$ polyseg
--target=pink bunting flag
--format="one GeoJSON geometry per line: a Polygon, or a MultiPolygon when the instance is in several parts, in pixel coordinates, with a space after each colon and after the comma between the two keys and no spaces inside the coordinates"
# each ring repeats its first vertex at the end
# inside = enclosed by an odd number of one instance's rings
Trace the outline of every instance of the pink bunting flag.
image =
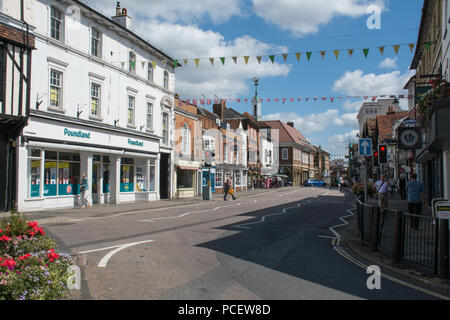
{"type": "Polygon", "coordinates": [[[330,98],[330,99],[333,104],[335,98],[333,97],[330,98]]]}
{"type": "Polygon", "coordinates": [[[294,100],[294,98],[290,98],[291,104],[294,100]]]}
{"type": "Polygon", "coordinates": [[[246,97],[244,100],[246,104],[248,100],[248,99],[246,97]]]}
{"type": "Polygon", "coordinates": [[[267,102],[270,102],[270,98],[267,98],[267,102]]]}

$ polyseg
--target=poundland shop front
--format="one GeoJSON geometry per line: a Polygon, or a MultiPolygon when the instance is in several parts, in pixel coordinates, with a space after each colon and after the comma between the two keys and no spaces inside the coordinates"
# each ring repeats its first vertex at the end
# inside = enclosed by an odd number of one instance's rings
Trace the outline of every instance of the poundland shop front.
{"type": "Polygon", "coordinates": [[[80,120],[58,115],[53,115],[33,110],[28,126],[24,128],[18,151],[18,193],[17,210],[22,212],[49,209],[76,207],[80,205],[80,183],[84,172],[87,176],[89,185],[87,195],[90,204],[116,203],[142,201],[151,201],[159,199],[159,137],[152,134],[106,125],[92,121],[80,120]]]}

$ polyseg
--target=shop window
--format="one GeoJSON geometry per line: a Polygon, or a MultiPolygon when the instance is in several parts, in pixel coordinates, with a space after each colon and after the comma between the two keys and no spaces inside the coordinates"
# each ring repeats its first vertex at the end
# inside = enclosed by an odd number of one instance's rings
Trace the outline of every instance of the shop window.
{"type": "Polygon", "coordinates": [[[120,192],[134,192],[134,159],[124,158],[122,159],[121,170],[121,175],[120,192]]]}
{"type": "Polygon", "coordinates": [[[182,170],[178,169],[177,172],[177,187],[180,189],[193,188],[193,172],[195,171],[187,170],[182,170]]]}
{"type": "Polygon", "coordinates": [[[41,174],[41,154],[40,150],[32,149],[29,153],[28,167],[29,169],[29,197],[32,198],[40,197],[41,174]]]}
{"type": "Polygon", "coordinates": [[[239,186],[241,185],[241,171],[236,171],[235,180],[236,185],[239,186]]]}
{"type": "Polygon", "coordinates": [[[156,169],[155,160],[151,160],[150,162],[149,183],[149,191],[156,191],[156,187],[155,189],[156,183],[156,169]]]}
{"type": "MultiPolygon", "coordinates": [[[[45,151],[44,172],[44,197],[58,196],[77,195],[80,193],[79,187],[80,183],[80,157],[78,154],[60,153],[49,151],[45,151]]],[[[33,175],[33,165],[38,166],[37,162],[31,164],[32,173],[33,175]]]]}
{"type": "Polygon", "coordinates": [[[223,173],[222,169],[216,169],[215,182],[215,187],[218,188],[222,188],[224,183],[223,182],[223,173]]]}
{"type": "Polygon", "coordinates": [[[137,192],[146,192],[147,190],[147,182],[146,175],[147,177],[146,170],[146,165],[144,161],[136,160],[136,186],[137,192]]]}

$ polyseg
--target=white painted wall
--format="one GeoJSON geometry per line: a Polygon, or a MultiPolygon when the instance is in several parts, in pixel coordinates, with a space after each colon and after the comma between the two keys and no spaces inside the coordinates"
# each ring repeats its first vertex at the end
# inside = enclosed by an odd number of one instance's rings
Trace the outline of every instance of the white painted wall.
{"type": "Polygon", "coordinates": [[[33,0],[0,0],[0,11],[5,14],[17,20],[21,21],[21,7],[23,2],[24,10],[24,19],[28,24],[33,25],[33,0]]]}

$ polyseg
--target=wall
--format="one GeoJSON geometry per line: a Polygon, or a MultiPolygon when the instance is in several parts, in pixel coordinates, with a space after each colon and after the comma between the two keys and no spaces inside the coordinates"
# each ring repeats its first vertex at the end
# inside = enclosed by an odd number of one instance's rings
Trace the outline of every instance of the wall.
{"type": "MultiPolygon", "coordinates": [[[[21,14],[21,8],[22,0],[0,0],[0,8],[1,12],[15,19],[20,21],[22,19],[21,14]]],[[[23,6],[24,18],[23,16],[24,21],[33,26],[34,11],[33,13],[33,0],[23,0],[23,6]]]]}

